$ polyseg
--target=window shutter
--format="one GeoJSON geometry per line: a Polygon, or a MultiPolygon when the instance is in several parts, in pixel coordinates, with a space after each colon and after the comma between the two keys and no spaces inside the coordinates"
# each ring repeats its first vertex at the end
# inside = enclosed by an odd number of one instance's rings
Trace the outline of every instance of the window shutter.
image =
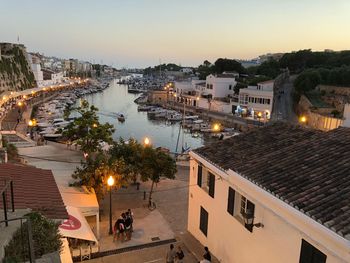
{"type": "Polygon", "coordinates": [[[215,188],[215,175],[211,173],[209,173],[209,195],[213,198],[214,198],[215,188]]]}
{"type": "Polygon", "coordinates": [[[228,213],[232,215],[232,216],[234,215],[234,211],[235,195],[235,190],[230,187],[229,186],[228,193],[228,204],[227,209],[228,213]]]}
{"type": "Polygon", "coordinates": [[[202,166],[200,165],[198,165],[197,178],[197,184],[200,188],[202,185],[202,166]]]}
{"type": "Polygon", "coordinates": [[[208,222],[208,212],[202,207],[201,206],[200,215],[200,229],[205,236],[207,236],[208,222]]]}
{"type": "Polygon", "coordinates": [[[302,238],[301,250],[300,254],[300,258],[299,263],[326,263],[327,256],[319,250],[303,239],[302,238]]]}

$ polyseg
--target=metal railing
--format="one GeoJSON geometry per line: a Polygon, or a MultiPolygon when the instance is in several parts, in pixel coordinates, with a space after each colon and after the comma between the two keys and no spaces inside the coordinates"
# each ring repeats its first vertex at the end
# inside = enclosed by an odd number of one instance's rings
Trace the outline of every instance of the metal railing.
{"type": "Polygon", "coordinates": [[[14,201],[13,181],[11,180],[8,181],[5,181],[5,186],[1,189],[2,201],[4,212],[4,220],[6,228],[8,225],[7,208],[7,192],[8,188],[10,188],[11,204],[12,212],[16,211],[15,210],[14,201]]]}
{"type": "MultiPolygon", "coordinates": [[[[33,240],[32,227],[31,222],[29,217],[19,217],[17,218],[7,219],[0,221],[0,224],[5,223],[6,226],[8,226],[8,223],[12,221],[18,221],[19,219],[21,226],[21,234],[22,252],[23,252],[25,251],[24,244],[23,222],[23,220],[25,220],[27,224],[28,239],[29,257],[29,262],[31,263],[35,263],[34,245],[33,240]]],[[[25,254],[23,253],[23,257],[23,262],[26,262],[25,254]]]]}

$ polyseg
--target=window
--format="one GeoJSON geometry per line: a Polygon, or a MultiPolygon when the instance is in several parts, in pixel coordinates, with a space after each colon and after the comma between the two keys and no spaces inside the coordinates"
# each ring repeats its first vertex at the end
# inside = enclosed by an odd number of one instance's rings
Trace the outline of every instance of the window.
{"type": "Polygon", "coordinates": [[[230,187],[228,189],[228,199],[227,212],[233,216],[234,215],[234,211],[235,195],[235,190],[230,187]]]}
{"type": "Polygon", "coordinates": [[[270,99],[267,99],[267,104],[270,104],[270,99]]]}
{"type": "Polygon", "coordinates": [[[327,256],[309,243],[303,239],[302,238],[301,250],[300,254],[300,258],[299,263],[325,263],[326,261],[327,256]]]}
{"type": "MultiPolygon", "coordinates": [[[[246,196],[241,195],[240,204],[240,215],[243,223],[245,215],[249,215],[254,217],[255,207],[254,203],[253,203],[245,197],[246,196]]],[[[247,225],[244,223],[245,228],[251,232],[252,232],[253,228],[251,225],[247,225]]]]}
{"type": "Polygon", "coordinates": [[[209,172],[208,171],[207,186],[209,191],[208,192],[210,197],[214,198],[215,188],[215,175],[209,172]]]}
{"type": "Polygon", "coordinates": [[[229,90],[232,90],[232,85],[229,85],[229,90]]]}
{"type": "Polygon", "coordinates": [[[198,165],[197,176],[197,184],[200,188],[202,185],[202,166],[200,165],[198,165]]]}
{"type": "Polygon", "coordinates": [[[202,207],[201,206],[200,213],[200,229],[205,236],[207,236],[208,224],[208,212],[202,207]]]}

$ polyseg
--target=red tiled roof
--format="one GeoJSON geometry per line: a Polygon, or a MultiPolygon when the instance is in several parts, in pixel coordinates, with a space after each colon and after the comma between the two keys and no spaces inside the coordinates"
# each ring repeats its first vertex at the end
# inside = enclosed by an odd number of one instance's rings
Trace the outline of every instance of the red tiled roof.
{"type": "MultiPolygon", "coordinates": [[[[0,166],[0,190],[5,184],[5,180],[13,179],[15,209],[20,209],[29,208],[35,211],[41,212],[45,217],[52,219],[68,219],[68,214],[64,204],[60,193],[52,173],[51,170],[47,170],[36,168],[31,166],[16,164],[2,163],[0,166]]],[[[9,208],[10,206],[10,190],[7,193],[7,202],[9,208]]],[[[2,202],[0,202],[0,208],[4,208],[2,202]]]]}

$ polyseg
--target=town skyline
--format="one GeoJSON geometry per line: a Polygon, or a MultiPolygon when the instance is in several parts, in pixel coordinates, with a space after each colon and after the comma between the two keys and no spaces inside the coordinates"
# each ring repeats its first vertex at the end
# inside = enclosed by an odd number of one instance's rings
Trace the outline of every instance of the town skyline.
{"type": "Polygon", "coordinates": [[[315,51],[329,49],[337,51],[346,49],[350,44],[350,38],[342,34],[350,23],[350,18],[346,15],[350,10],[350,4],[343,0],[332,3],[325,1],[310,1],[306,4],[299,1],[285,1],[281,3],[274,0],[265,1],[264,4],[252,0],[247,2],[227,1],[214,2],[206,1],[186,3],[182,1],[173,3],[137,1],[130,3],[123,3],[111,1],[97,2],[89,1],[70,3],[63,1],[59,3],[50,3],[39,1],[28,3],[21,1],[12,1],[3,4],[3,13],[0,17],[0,23],[8,25],[0,30],[3,42],[18,42],[25,44],[29,51],[64,58],[75,58],[92,62],[127,68],[153,66],[161,63],[174,63],[186,66],[197,66],[207,59],[212,62],[221,57],[240,59],[251,59],[263,54],[296,51],[302,49],[311,49],[315,51]],[[23,8],[16,9],[20,3],[23,8]]]}

